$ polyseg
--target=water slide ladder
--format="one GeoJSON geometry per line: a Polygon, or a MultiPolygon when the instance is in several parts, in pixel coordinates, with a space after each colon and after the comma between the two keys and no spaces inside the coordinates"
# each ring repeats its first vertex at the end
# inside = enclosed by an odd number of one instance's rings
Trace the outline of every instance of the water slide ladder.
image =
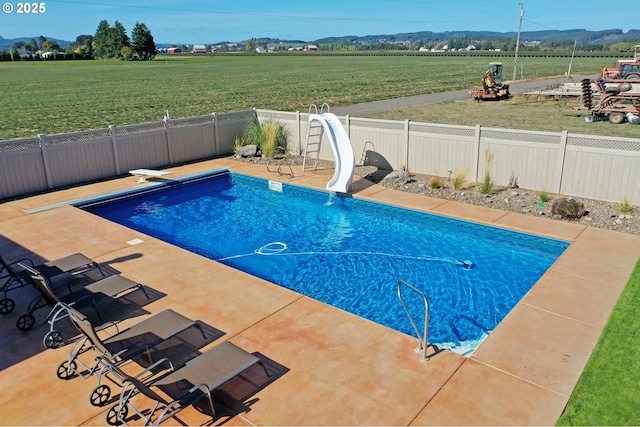
{"type": "Polygon", "coordinates": [[[420,360],[424,362],[429,360],[430,356],[427,356],[428,340],[429,307],[429,304],[425,294],[421,291],[403,280],[399,280],[397,284],[397,292],[399,300],[413,327],[418,337],[418,346],[415,351],[421,354],[420,360]],[[409,311],[404,301],[402,293],[403,286],[419,295],[423,300],[425,307],[424,329],[421,333],[414,318],[409,311]]]}
{"type": "MultiPolygon", "coordinates": [[[[302,171],[304,172],[307,160],[307,158],[313,158],[314,164],[314,170],[317,168],[321,144],[324,134],[324,127],[322,123],[316,120],[308,122],[307,130],[305,140],[305,147],[302,167],[302,171]]],[[[318,107],[313,103],[309,108],[309,117],[312,113],[312,109],[314,114],[318,114],[318,107]]],[[[322,104],[320,114],[324,113],[325,105],[328,110],[325,112],[330,112],[329,105],[325,103],[322,104]]]]}

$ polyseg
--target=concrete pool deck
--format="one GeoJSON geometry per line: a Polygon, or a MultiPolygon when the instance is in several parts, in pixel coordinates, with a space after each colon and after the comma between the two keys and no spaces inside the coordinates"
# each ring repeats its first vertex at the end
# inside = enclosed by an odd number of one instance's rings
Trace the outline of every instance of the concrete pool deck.
{"type": "MultiPolygon", "coordinates": [[[[190,407],[165,424],[211,425],[552,425],[557,421],[640,254],[640,237],[390,190],[355,177],[352,196],[570,241],[571,245],[479,348],[469,358],[447,351],[438,352],[427,363],[419,361],[416,339],[366,320],[69,206],[67,202],[112,192],[154,186],[154,181],[141,183],[129,176],[0,204],[0,253],[10,262],[26,257],[49,261],[78,251],[99,262],[104,268],[146,285],[154,297],[143,302],[135,315],[120,324],[126,326],[169,307],[220,331],[220,337],[199,351],[204,351],[228,340],[266,360],[273,376],[269,380],[252,371],[245,375],[252,383],[240,378],[223,387],[233,401],[214,419],[190,407]]],[[[88,396],[96,385],[96,378],[61,380],[56,377],[57,366],[66,359],[70,346],[46,350],[41,341],[49,326],[40,322],[30,332],[17,331],[15,323],[36,291],[27,286],[8,294],[17,302],[14,312],[2,316],[0,327],[0,425],[104,425],[108,407],[91,407],[88,396]]],[[[227,167],[236,172],[323,190],[334,170],[304,171],[294,167],[295,178],[267,171],[266,167],[220,159],[170,169],[172,179],[227,167]]]]}

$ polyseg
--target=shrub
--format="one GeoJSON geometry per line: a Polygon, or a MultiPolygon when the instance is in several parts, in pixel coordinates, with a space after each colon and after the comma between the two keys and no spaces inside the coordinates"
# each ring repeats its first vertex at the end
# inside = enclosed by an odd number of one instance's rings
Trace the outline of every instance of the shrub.
{"type": "Polygon", "coordinates": [[[548,192],[545,191],[541,191],[539,194],[539,198],[542,203],[545,203],[552,199],[548,192]]]}
{"type": "Polygon", "coordinates": [[[234,143],[234,152],[237,152],[241,147],[245,145],[244,140],[237,136],[236,137],[234,143]]]}
{"type": "Polygon", "coordinates": [[[519,175],[514,175],[513,170],[509,179],[508,187],[511,188],[519,188],[519,184],[518,181],[519,175]]]}
{"type": "Polygon", "coordinates": [[[263,124],[263,132],[264,138],[263,145],[261,148],[263,155],[268,158],[272,158],[276,151],[276,140],[278,131],[278,127],[276,123],[272,121],[268,121],[263,124]]]}
{"type": "Polygon", "coordinates": [[[494,159],[494,154],[488,146],[485,150],[485,168],[483,181],[480,187],[480,192],[483,194],[493,194],[495,191],[495,186],[491,174],[491,170],[495,162],[494,159]]]}
{"type": "Polygon", "coordinates": [[[271,120],[268,120],[263,123],[253,122],[248,125],[243,134],[243,145],[257,145],[262,153],[263,157],[271,158],[277,153],[286,153],[287,149],[288,135],[284,126],[271,120]]]}
{"type": "Polygon", "coordinates": [[[262,127],[259,122],[251,122],[245,129],[243,136],[246,145],[256,145],[261,148],[263,144],[264,140],[264,135],[262,127]]]}
{"type": "Polygon", "coordinates": [[[624,198],[621,203],[619,207],[620,212],[624,214],[627,213],[632,210],[632,206],[628,200],[629,199],[624,198]]]}
{"type": "Polygon", "coordinates": [[[432,189],[436,189],[443,188],[444,186],[444,184],[441,178],[439,177],[433,177],[430,182],[430,186],[432,189]]]}
{"type": "Polygon", "coordinates": [[[464,187],[466,183],[466,171],[462,170],[456,170],[453,176],[452,183],[454,189],[457,190],[462,190],[464,187]]]}

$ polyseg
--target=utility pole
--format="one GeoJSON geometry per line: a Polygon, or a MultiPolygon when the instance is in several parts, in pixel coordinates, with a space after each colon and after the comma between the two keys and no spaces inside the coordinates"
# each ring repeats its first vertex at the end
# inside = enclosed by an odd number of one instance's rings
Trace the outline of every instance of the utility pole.
{"type": "Polygon", "coordinates": [[[577,45],[577,38],[574,42],[574,45],[572,54],[571,59],[568,70],[567,75],[568,76],[570,76],[571,72],[572,63],[574,58],[577,45]]]}
{"type": "Polygon", "coordinates": [[[523,3],[519,3],[520,7],[520,15],[518,31],[516,44],[515,51],[515,59],[514,63],[513,76],[512,80],[516,79],[518,56],[520,41],[522,23],[523,15],[524,17],[524,12],[523,3]]]}

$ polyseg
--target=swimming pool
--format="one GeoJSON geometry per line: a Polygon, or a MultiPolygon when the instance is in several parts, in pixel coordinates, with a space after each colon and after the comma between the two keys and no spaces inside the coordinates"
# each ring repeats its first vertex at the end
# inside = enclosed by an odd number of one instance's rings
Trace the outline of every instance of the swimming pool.
{"type": "MultiPolygon", "coordinates": [[[[383,325],[411,335],[415,334],[397,297],[396,286],[401,279],[424,291],[430,303],[429,342],[462,353],[470,352],[491,332],[570,244],[565,242],[357,199],[227,172],[218,175],[164,186],[138,194],[81,205],[84,210],[241,270],[383,325]]],[[[420,326],[424,317],[424,307],[417,295],[408,294],[405,300],[420,326]]]]}

